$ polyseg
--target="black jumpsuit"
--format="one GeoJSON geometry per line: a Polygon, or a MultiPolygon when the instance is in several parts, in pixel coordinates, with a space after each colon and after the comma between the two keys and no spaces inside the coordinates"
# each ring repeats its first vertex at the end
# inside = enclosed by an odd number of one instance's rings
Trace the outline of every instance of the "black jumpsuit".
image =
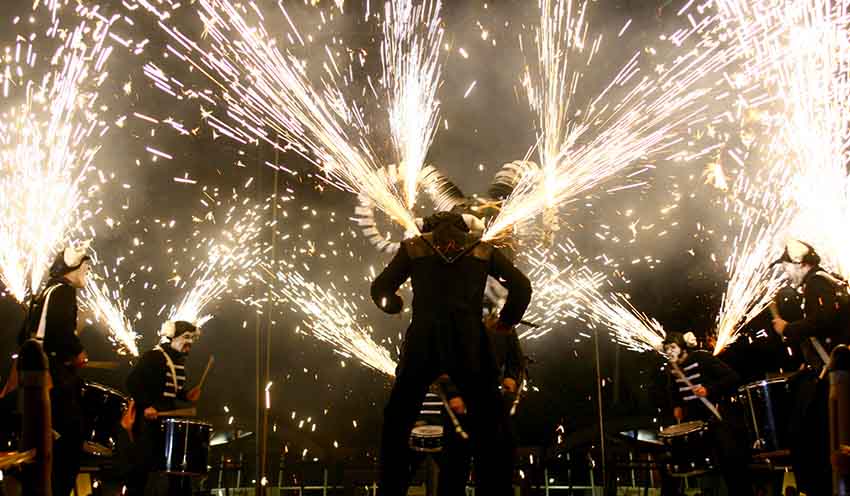
{"type": "Polygon", "coordinates": [[[749,473],[750,452],[747,439],[745,419],[738,406],[727,402],[736,392],[739,381],[739,375],[722,361],[705,350],[697,350],[689,353],[679,367],[687,379],[695,386],[704,386],[708,393],[707,399],[718,408],[724,420],[718,420],[705,404],[692,392],[681,378],[674,376],[674,406],[683,408],[686,420],[700,420],[710,424],[708,433],[713,450],[713,456],[728,488],[729,494],[742,495],[752,494],[752,490],[749,473]]]}
{"type": "Polygon", "coordinates": [[[83,434],[83,416],[81,402],[82,381],[73,362],[84,349],[76,333],[77,323],[77,305],[76,290],[65,278],[52,278],[45,289],[33,302],[24,331],[19,340],[36,336],[40,322],[45,301],[48,294],[43,341],[43,349],[47,356],[53,385],[50,391],[52,429],[60,436],[53,443],[52,487],[54,494],[69,494],[75,486],[81,462],[83,434]]]}
{"type": "Polygon", "coordinates": [[[143,411],[151,406],[159,412],[177,409],[177,400],[186,400],[185,380],[186,382],[185,365],[186,354],[178,352],[168,345],[164,344],[143,354],[138,363],[129,374],[127,381],[128,390],[136,405],[136,417],[133,427],[134,445],[131,452],[129,473],[127,480],[127,495],[134,496],[160,494],[183,494],[185,485],[190,482],[184,478],[152,476],[157,468],[157,462],[164,457],[157,435],[160,424],[158,420],[145,420],[143,411]],[[173,375],[165,354],[170,358],[175,368],[173,375]]]}
{"type": "Polygon", "coordinates": [[[399,313],[404,304],[396,292],[407,279],[411,279],[413,288],[412,321],[405,335],[394,384],[384,414],[380,463],[381,494],[385,496],[407,495],[412,458],[408,445],[408,438],[417,416],[427,388],[441,376],[447,373],[467,407],[466,423],[477,473],[479,493],[494,496],[511,494],[512,452],[507,420],[499,391],[498,374],[490,343],[482,323],[483,294],[488,274],[498,279],[510,292],[499,319],[507,325],[516,325],[521,319],[531,298],[531,283],[504,255],[488,243],[478,243],[470,236],[465,244],[452,246],[444,252],[437,252],[430,233],[405,241],[391,262],[372,284],[371,295],[376,304],[388,313],[399,313]]]}
{"type": "Polygon", "coordinates": [[[794,409],[791,416],[790,434],[792,463],[798,488],[809,494],[831,494],[831,468],[829,455],[828,404],[829,387],[828,379],[818,380],[823,363],[816,352],[810,338],[817,338],[828,354],[836,344],[846,344],[848,328],[846,309],[840,309],[838,295],[843,282],[834,278],[818,267],[814,267],[805,276],[802,285],[804,299],[803,318],[789,323],[784,332],[784,336],[792,345],[799,346],[803,351],[808,367],[791,378],[795,396],[794,409]]]}

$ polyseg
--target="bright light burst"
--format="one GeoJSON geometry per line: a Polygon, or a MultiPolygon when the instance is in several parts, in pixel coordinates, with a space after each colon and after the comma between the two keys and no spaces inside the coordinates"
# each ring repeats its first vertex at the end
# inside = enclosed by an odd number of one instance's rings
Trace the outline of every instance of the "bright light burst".
{"type": "MultiPolygon", "coordinates": [[[[378,172],[383,165],[370,144],[370,130],[359,107],[345,95],[351,83],[353,67],[345,71],[330,45],[323,49],[328,58],[322,66],[322,84],[316,87],[308,73],[308,65],[293,55],[293,49],[306,47],[306,43],[292,21],[282,1],[277,3],[292,31],[282,38],[289,41],[288,45],[280,46],[283,40],[270,35],[263,23],[264,17],[257,6],[223,0],[200,0],[196,5],[211,47],[205,51],[201,43],[161,21],[160,25],[177,45],[168,47],[169,52],[205,75],[219,91],[226,108],[227,122],[209,111],[203,111],[209,125],[219,132],[243,144],[263,140],[277,147],[278,138],[292,144],[298,152],[321,168],[331,184],[365,197],[407,231],[417,232],[414,216],[396,187],[378,172]],[[252,15],[260,19],[257,23],[250,20],[252,15]]],[[[153,64],[147,64],[146,73],[161,89],[173,95],[182,91],[182,85],[153,64]]],[[[212,103],[209,93],[188,90],[189,97],[212,103]]],[[[360,52],[348,51],[350,61],[364,64],[360,52]]],[[[420,139],[429,134],[423,129],[420,139]]]]}
{"type": "Polygon", "coordinates": [[[105,66],[112,49],[107,42],[113,19],[104,19],[97,11],[78,6],[79,24],[71,29],[60,28],[56,22],[47,30],[47,38],[60,45],[52,56],[45,57],[37,52],[34,41],[37,37],[19,37],[15,47],[8,47],[2,57],[4,67],[0,79],[2,85],[4,110],[0,124],[0,265],[0,278],[10,293],[20,301],[37,291],[51,258],[72,230],[79,228],[87,213],[82,210],[87,194],[84,184],[99,146],[98,141],[108,128],[99,115],[102,105],[98,100],[98,89],[108,75],[105,66]],[[29,79],[29,73],[43,72],[41,80],[29,79]],[[12,100],[24,101],[15,105],[12,100]]]}
{"type": "Polygon", "coordinates": [[[717,337],[714,353],[718,354],[727,346],[736,340],[739,332],[745,325],[765,309],[783,283],[782,275],[770,265],[778,256],[796,211],[793,204],[787,202],[780,186],[787,183],[790,169],[771,166],[763,180],[755,180],[742,173],[732,186],[732,197],[726,201],[725,209],[731,214],[730,223],[739,222],[739,226],[732,240],[731,252],[725,264],[729,278],[716,321],[715,330],[717,337]]]}
{"type": "Polygon", "coordinates": [[[583,304],[586,300],[581,296],[587,292],[595,290],[605,281],[604,273],[592,271],[585,263],[572,243],[568,241],[549,249],[539,247],[529,250],[523,250],[520,260],[521,265],[529,267],[527,274],[532,283],[533,291],[532,300],[524,319],[541,327],[525,330],[518,335],[522,339],[535,339],[546,335],[556,327],[564,325],[567,318],[579,318],[585,311],[583,304]]]}
{"type": "Polygon", "coordinates": [[[240,206],[231,206],[224,215],[223,226],[218,236],[201,239],[196,249],[204,253],[203,258],[187,277],[176,277],[177,286],[181,288],[189,288],[179,303],[172,305],[168,313],[168,320],[181,320],[195,323],[199,327],[213,317],[205,311],[208,305],[236,287],[244,287],[255,278],[253,271],[261,263],[266,249],[259,241],[264,225],[262,208],[249,206],[243,199],[240,206]]]}
{"type": "Polygon", "coordinates": [[[420,184],[420,173],[436,131],[440,107],[437,95],[441,82],[440,48],[443,37],[439,14],[441,7],[440,0],[427,0],[419,6],[414,6],[412,0],[392,0],[385,3],[384,37],[381,49],[383,68],[383,80],[388,94],[390,131],[398,162],[404,167],[403,182],[405,206],[413,211],[420,184]]]}
{"type": "Polygon", "coordinates": [[[630,301],[627,295],[620,293],[614,293],[606,297],[593,287],[582,293],[584,307],[591,322],[608,328],[612,333],[615,341],[629,349],[641,352],[646,351],[656,351],[661,353],[662,344],[666,336],[666,332],[661,324],[655,319],[649,317],[635,308],[630,301]]]}
{"type": "Polygon", "coordinates": [[[608,84],[583,108],[578,108],[572,97],[581,79],[579,71],[569,66],[566,52],[570,50],[577,56],[584,56],[584,65],[588,66],[599,48],[601,37],[590,36],[585,19],[585,4],[575,7],[572,0],[553,0],[541,0],[542,18],[538,43],[545,44],[538,49],[538,73],[527,72],[525,81],[533,108],[537,113],[543,141],[544,173],[528,169],[485,232],[485,240],[507,235],[514,226],[573,199],[614,176],[637,161],[668,149],[679,140],[678,131],[712,119],[709,105],[717,105],[728,93],[718,93],[713,101],[703,98],[722,83],[722,72],[744,52],[745,47],[723,43],[699,36],[718,22],[716,17],[708,16],[698,21],[693,19],[690,28],[678,31],[668,38],[677,48],[697,37],[692,49],[682,51],[667,65],[655,61],[654,75],[641,67],[641,53],[636,51],[608,84]],[[567,44],[562,46],[563,33],[569,35],[567,44]],[[595,41],[585,49],[587,37],[595,41]]]}
{"type": "Polygon", "coordinates": [[[274,274],[278,282],[272,291],[276,298],[288,301],[295,306],[294,310],[305,316],[304,326],[307,332],[320,340],[330,343],[336,352],[342,356],[355,358],[366,366],[392,377],[395,375],[396,362],[391,358],[389,350],[374,341],[371,326],[362,327],[356,320],[360,312],[353,300],[347,299],[332,285],[328,288],[309,281],[295,270],[279,271],[274,274]]]}
{"type": "Polygon", "coordinates": [[[781,249],[782,242],[790,236],[805,240],[818,248],[826,265],[846,276],[850,267],[850,258],[846,249],[850,234],[834,226],[847,224],[850,219],[850,198],[847,166],[850,118],[850,32],[848,28],[848,2],[812,0],[739,2],[731,0],[721,0],[717,3],[740,39],[746,39],[751,50],[745,66],[750,78],[761,82],[779,105],[779,124],[774,126],[767,160],[770,169],[764,182],[750,185],[744,175],[737,180],[734,193],[741,199],[732,209],[742,220],[741,230],[734,241],[732,254],[727,262],[730,279],[717,322],[718,341],[714,353],[719,353],[736,338],[742,326],[765,308],[781,284],[781,277],[767,265],[781,249]]]}
{"type": "MultiPolygon", "coordinates": [[[[135,357],[139,355],[137,344],[138,338],[132,323],[127,315],[129,301],[122,296],[122,289],[125,285],[119,281],[116,274],[110,275],[109,267],[105,265],[103,277],[96,277],[88,283],[82,294],[82,304],[93,312],[95,318],[106,326],[110,334],[109,338],[117,352],[121,354],[128,353],[135,357]],[[116,287],[110,288],[110,279],[115,281],[116,287]]],[[[97,263],[96,267],[102,265],[97,263]]],[[[130,279],[134,278],[131,274],[130,279]]]]}

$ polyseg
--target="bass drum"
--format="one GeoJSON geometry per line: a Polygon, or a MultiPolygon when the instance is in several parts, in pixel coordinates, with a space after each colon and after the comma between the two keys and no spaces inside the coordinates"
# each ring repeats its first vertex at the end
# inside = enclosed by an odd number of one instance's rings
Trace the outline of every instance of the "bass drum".
{"type": "Polygon", "coordinates": [[[709,426],[705,421],[692,421],[662,428],[659,433],[659,437],[670,450],[671,458],[666,466],[671,475],[681,477],[696,475],[712,470],[715,466],[715,461],[712,453],[709,426]]]}
{"type": "Polygon", "coordinates": [[[157,469],[161,472],[177,475],[192,476],[202,476],[207,474],[210,442],[213,432],[211,424],[198,420],[178,418],[165,418],[160,423],[158,452],[160,456],[157,469]]]}
{"type": "Polygon", "coordinates": [[[116,446],[115,433],[119,428],[122,415],[128,405],[128,398],[122,393],[112,388],[93,382],[85,381],[81,388],[81,403],[83,415],[84,435],[83,451],[88,454],[101,457],[111,457],[116,446]]]}

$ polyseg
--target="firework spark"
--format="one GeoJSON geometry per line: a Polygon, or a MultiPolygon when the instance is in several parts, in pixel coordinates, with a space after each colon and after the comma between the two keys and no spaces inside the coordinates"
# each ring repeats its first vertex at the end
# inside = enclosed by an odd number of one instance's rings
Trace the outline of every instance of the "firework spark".
{"type": "Polygon", "coordinates": [[[134,330],[133,324],[127,316],[127,309],[129,302],[121,295],[124,284],[119,281],[116,274],[111,276],[107,267],[103,276],[89,282],[82,294],[82,302],[84,307],[88,308],[93,312],[95,319],[103,323],[109,331],[109,337],[114,347],[119,354],[129,354],[135,357],[139,354],[137,345],[138,337],[134,330]],[[111,279],[115,281],[117,287],[110,289],[109,283],[111,279]]]}
{"type": "Polygon", "coordinates": [[[254,280],[253,270],[261,263],[265,248],[258,242],[264,225],[262,208],[248,207],[243,200],[241,207],[233,206],[229,208],[224,217],[223,223],[224,227],[216,237],[203,239],[196,248],[206,255],[186,278],[177,277],[178,287],[189,288],[179,303],[172,305],[168,313],[168,320],[184,320],[201,326],[213,316],[205,312],[208,305],[236,287],[244,287],[254,280]]]}
{"type": "MultiPolygon", "coordinates": [[[[387,182],[386,176],[379,173],[382,164],[370,144],[370,129],[364,118],[362,109],[345,95],[351,83],[351,68],[346,72],[330,46],[324,48],[328,59],[322,66],[322,83],[319,87],[311,81],[307,65],[296,57],[292,50],[306,47],[304,39],[294,25],[282,2],[277,3],[292,30],[286,38],[291,44],[281,47],[281,40],[271,37],[260,19],[255,23],[248,19],[253,14],[265,19],[256,5],[239,4],[225,0],[201,0],[197,3],[198,13],[205,28],[204,32],[212,47],[203,50],[200,42],[161,21],[160,26],[176,43],[168,51],[199,71],[215,85],[226,108],[227,122],[211,111],[203,111],[208,123],[216,132],[244,144],[265,141],[277,147],[279,138],[321,169],[331,185],[366,197],[379,209],[408,232],[418,232],[413,214],[395,185],[387,182]]],[[[182,86],[153,64],[148,64],[145,73],[170,94],[177,94],[182,86]]],[[[212,101],[208,93],[189,90],[188,96],[206,102],[212,101]]],[[[423,160],[427,142],[419,146],[404,144],[420,150],[410,161],[423,160]]],[[[405,106],[417,98],[404,86],[404,98],[399,105],[405,106]]],[[[417,133],[421,140],[433,135],[423,125],[417,133]]],[[[348,51],[349,57],[362,63],[359,53],[348,51]]],[[[423,52],[422,63],[430,63],[423,52]]]]}
{"type": "Polygon", "coordinates": [[[403,165],[403,181],[405,206],[413,211],[420,183],[420,173],[436,131],[440,107],[436,95],[441,83],[440,47],[443,37],[439,14],[441,7],[441,1],[427,1],[415,8],[411,0],[392,0],[385,3],[384,38],[382,45],[383,79],[388,93],[390,130],[397,157],[397,163],[403,165]],[[424,30],[424,35],[419,35],[420,30],[424,30]]]}
{"type": "Polygon", "coordinates": [[[366,366],[392,377],[395,375],[396,364],[387,349],[374,341],[372,336],[373,332],[370,326],[362,327],[356,319],[360,312],[353,300],[347,299],[334,288],[323,287],[307,280],[295,270],[277,271],[274,276],[281,284],[276,285],[275,297],[288,301],[295,306],[294,310],[305,316],[304,325],[308,332],[318,339],[330,343],[336,352],[342,356],[355,358],[366,366]]]}
{"type": "Polygon", "coordinates": [[[78,228],[87,215],[83,208],[87,195],[84,184],[107,127],[99,117],[98,89],[107,76],[105,66],[111,52],[108,42],[112,21],[81,7],[77,11],[81,21],[72,29],[64,29],[55,24],[48,30],[48,38],[60,45],[52,57],[44,58],[36,52],[32,39],[20,37],[15,50],[7,49],[3,59],[5,69],[0,77],[4,103],[19,97],[24,103],[7,109],[0,120],[0,218],[0,278],[10,293],[20,301],[37,291],[52,256],[71,231],[78,228]],[[26,73],[42,68],[46,73],[41,81],[28,79],[26,73]],[[11,89],[22,90],[17,96],[11,89]]]}
{"type": "Polygon", "coordinates": [[[597,289],[590,289],[582,292],[583,302],[591,322],[606,327],[611,331],[616,342],[630,349],[641,352],[646,351],[656,351],[660,353],[666,332],[659,322],[636,309],[630,301],[628,295],[620,293],[614,293],[605,298],[597,289]]]}
{"type": "Polygon", "coordinates": [[[700,38],[703,32],[712,28],[718,29],[718,17],[707,16],[669,37],[672,43],[680,47],[688,39],[698,38],[691,50],[681,51],[666,65],[655,60],[655,73],[641,75],[641,52],[635,52],[610,82],[583,108],[577,108],[573,97],[581,78],[580,73],[569,67],[566,51],[585,56],[584,64],[588,65],[599,49],[601,38],[590,36],[585,19],[585,3],[576,8],[567,0],[557,1],[541,0],[542,20],[537,42],[545,45],[538,49],[538,72],[526,72],[525,82],[533,109],[537,112],[543,141],[542,159],[548,161],[540,172],[528,169],[504,204],[500,213],[488,226],[484,239],[492,239],[507,235],[514,226],[573,199],[614,176],[637,161],[670,149],[679,140],[678,131],[712,119],[710,105],[717,106],[717,101],[708,102],[707,96],[713,94],[716,100],[723,100],[729,93],[713,92],[723,84],[724,70],[741,57],[747,48],[737,44],[722,44],[710,37],[700,38]],[[557,33],[567,33],[570,41],[562,45],[557,33]],[[586,50],[588,37],[594,40],[586,50]],[[540,77],[544,82],[533,82],[540,77]]]}

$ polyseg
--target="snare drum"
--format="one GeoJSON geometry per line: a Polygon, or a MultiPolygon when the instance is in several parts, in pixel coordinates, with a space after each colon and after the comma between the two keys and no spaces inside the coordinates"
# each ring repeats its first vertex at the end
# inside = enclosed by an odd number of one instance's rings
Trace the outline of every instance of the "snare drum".
{"type": "Polygon", "coordinates": [[[178,418],[166,418],[161,421],[160,426],[158,452],[162,454],[157,467],[160,472],[177,475],[200,476],[208,473],[208,458],[210,442],[212,435],[212,425],[199,420],[178,418]]]}
{"type": "Polygon", "coordinates": [[[411,432],[410,441],[410,447],[415,451],[429,453],[434,453],[442,451],[442,444],[444,428],[440,425],[421,425],[413,428],[411,432]]]}
{"type": "Polygon", "coordinates": [[[789,417],[793,408],[793,397],[787,377],[778,377],[773,379],[758,381],[742,386],[738,390],[738,398],[746,409],[747,417],[747,425],[752,445],[755,450],[766,452],[774,452],[789,449],[788,430],[790,421],[789,417]]]}
{"type": "Polygon", "coordinates": [[[411,449],[418,452],[431,453],[442,451],[444,428],[444,406],[439,396],[434,391],[429,391],[426,395],[420,411],[420,415],[411,432],[409,440],[409,445],[411,449]]]}
{"type": "Polygon", "coordinates": [[[671,461],[666,465],[671,475],[681,477],[699,474],[710,470],[716,465],[712,453],[709,432],[709,425],[702,421],[692,421],[676,425],[665,427],[660,430],[659,436],[666,446],[671,450],[671,461]]]}
{"type": "Polygon", "coordinates": [[[93,382],[85,381],[81,389],[81,405],[83,414],[84,436],[83,452],[97,456],[112,456],[115,445],[114,434],[119,427],[121,418],[128,404],[128,398],[120,392],[112,388],[93,382]]]}

